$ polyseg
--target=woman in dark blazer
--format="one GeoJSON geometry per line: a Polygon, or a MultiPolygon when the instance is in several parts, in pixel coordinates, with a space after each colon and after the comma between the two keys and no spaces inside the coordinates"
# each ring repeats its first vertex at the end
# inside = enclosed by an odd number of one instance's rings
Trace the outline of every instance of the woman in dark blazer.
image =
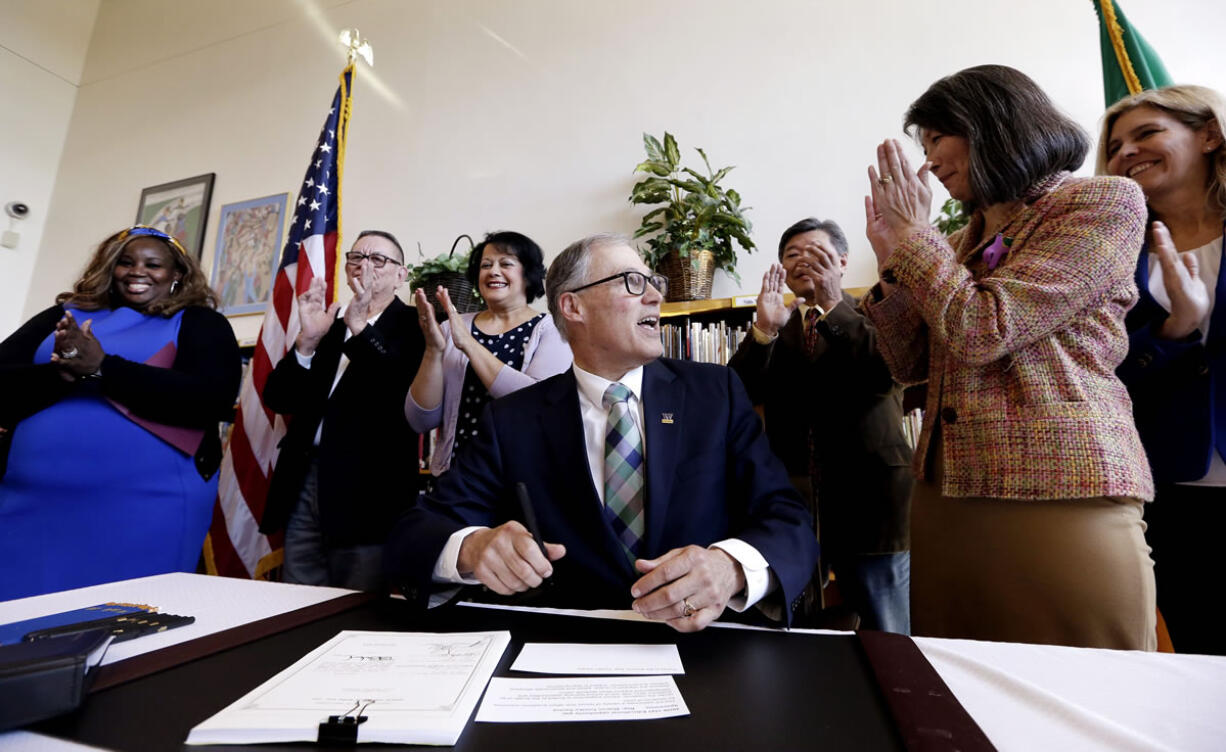
{"type": "Polygon", "coordinates": [[[1200,86],[1176,86],[1146,91],[1116,103],[1106,113],[1099,147],[1098,172],[1131,177],[1144,190],[1152,224],[1135,276],[1141,298],[1126,320],[1131,347],[1118,372],[1130,390],[1137,425],[1156,481],[1155,503],[1146,507],[1147,538],[1153,549],[1159,606],[1177,651],[1226,655],[1226,637],[1212,616],[1211,574],[1220,562],[1216,553],[1226,521],[1226,323],[1226,306],[1215,305],[1226,292],[1226,275],[1222,274],[1223,230],[1226,219],[1226,155],[1222,131],[1226,102],[1218,92],[1200,86]]]}

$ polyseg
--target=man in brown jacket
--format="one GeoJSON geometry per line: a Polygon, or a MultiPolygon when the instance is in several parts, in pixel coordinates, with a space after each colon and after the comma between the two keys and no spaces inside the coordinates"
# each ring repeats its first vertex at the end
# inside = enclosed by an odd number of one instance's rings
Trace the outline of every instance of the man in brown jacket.
{"type": "Polygon", "coordinates": [[[902,432],[902,394],[877,350],[875,330],[840,284],[849,252],[845,235],[835,222],[808,218],[786,229],[779,243],[779,261],[764,276],[752,331],[728,364],[740,375],[753,402],[764,406],[766,430],[772,449],[784,462],[795,485],[811,503],[820,528],[823,564],[817,579],[824,583],[826,566],[834,570],[842,598],[860,615],[862,627],[906,634],[910,632],[908,525],[912,451],[902,432]],[[784,293],[790,289],[797,301],[785,306],[784,293]]]}

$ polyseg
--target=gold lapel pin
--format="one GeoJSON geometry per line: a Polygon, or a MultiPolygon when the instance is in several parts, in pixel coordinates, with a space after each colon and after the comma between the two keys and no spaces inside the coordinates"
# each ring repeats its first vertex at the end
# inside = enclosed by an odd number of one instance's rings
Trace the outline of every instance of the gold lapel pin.
{"type": "Polygon", "coordinates": [[[661,413],[661,424],[674,424],[673,413],[661,413]]]}

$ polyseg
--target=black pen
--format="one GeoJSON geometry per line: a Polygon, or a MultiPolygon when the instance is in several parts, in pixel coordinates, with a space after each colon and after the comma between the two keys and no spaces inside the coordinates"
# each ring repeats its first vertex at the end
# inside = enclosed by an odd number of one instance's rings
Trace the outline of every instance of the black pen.
{"type": "Polygon", "coordinates": [[[516,491],[520,503],[525,525],[548,562],[549,557],[542,539],[532,503],[525,482],[516,482],[516,491]]]}

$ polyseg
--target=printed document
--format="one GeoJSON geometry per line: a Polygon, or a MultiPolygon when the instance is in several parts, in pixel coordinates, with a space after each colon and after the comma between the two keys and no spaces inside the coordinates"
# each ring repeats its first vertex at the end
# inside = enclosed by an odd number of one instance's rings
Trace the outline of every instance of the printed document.
{"type": "Polygon", "coordinates": [[[510,640],[510,632],[426,633],[344,631],[191,731],[186,744],[239,744],[277,742],[317,741],[320,725],[333,716],[366,716],[357,726],[357,742],[452,745],[457,741],[510,640]]]}
{"type": "Polygon", "coordinates": [[[493,678],[475,719],[479,722],[545,722],[578,721],[641,720],[690,715],[688,709],[671,675],[644,677],[608,677],[535,679],[493,678]]]}
{"type": "Polygon", "coordinates": [[[516,671],[552,674],[619,675],[685,674],[676,645],[634,644],[532,643],[524,645],[511,668],[516,671]]]}

